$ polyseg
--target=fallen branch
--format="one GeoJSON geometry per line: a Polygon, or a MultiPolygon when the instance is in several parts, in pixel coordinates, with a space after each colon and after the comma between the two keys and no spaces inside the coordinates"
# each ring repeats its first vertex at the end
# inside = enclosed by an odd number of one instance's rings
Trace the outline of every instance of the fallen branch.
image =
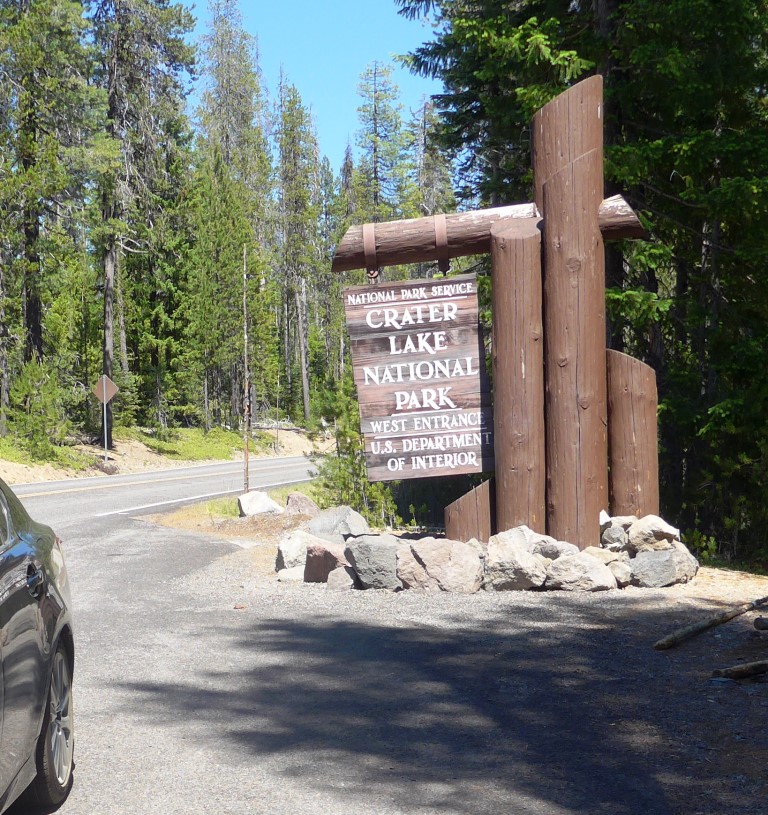
{"type": "Polygon", "coordinates": [[[768,673],[768,660],[763,660],[750,663],[746,663],[726,668],[713,670],[712,677],[721,677],[733,679],[739,679],[768,673]]]}
{"type": "Polygon", "coordinates": [[[768,597],[765,597],[743,604],[708,619],[680,629],[656,642],[654,646],[655,650],[664,650],[674,647],[708,629],[727,622],[736,617],[755,609],[762,607],[768,603],[768,597]]]}

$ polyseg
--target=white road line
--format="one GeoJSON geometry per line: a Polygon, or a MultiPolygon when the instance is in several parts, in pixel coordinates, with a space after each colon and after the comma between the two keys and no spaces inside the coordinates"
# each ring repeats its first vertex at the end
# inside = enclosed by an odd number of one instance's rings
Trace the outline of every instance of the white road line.
{"type": "MultiPolygon", "coordinates": [[[[103,513],[98,513],[93,517],[106,517],[134,512],[142,510],[174,504],[201,500],[218,497],[224,495],[242,493],[242,488],[237,488],[229,490],[201,495],[191,496],[160,502],[154,503],[103,513]]],[[[260,485],[260,489],[266,489],[281,486],[304,482],[311,479],[304,478],[290,481],[280,481],[274,484],[260,485]]]]}
{"type": "Polygon", "coordinates": [[[146,478],[141,480],[136,480],[117,482],[109,480],[100,480],[98,483],[74,486],[60,489],[28,493],[21,491],[16,493],[19,498],[24,500],[37,497],[45,497],[59,494],[83,492],[124,488],[132,488],[138,485],[163,484],[175,481],[179,481],[219,477],[238,476],[243,468],[239,468],[230,472],[214,473],[209,472],[192,475],[176,475],[169,477],[146,478]]]}

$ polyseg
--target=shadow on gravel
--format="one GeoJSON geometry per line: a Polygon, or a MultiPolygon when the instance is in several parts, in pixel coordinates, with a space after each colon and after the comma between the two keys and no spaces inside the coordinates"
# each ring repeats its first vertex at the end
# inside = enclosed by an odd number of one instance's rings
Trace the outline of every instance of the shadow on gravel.
{"type": "Polygon", "coordinates": [[[768,748],[766,705],[768,686],[712,684],[692,655],[707,661],[703,643],[663,654],[652,649],[653,641],[676,626],[711,613],[714,606],[694,608],[672,622],[661,606],[649,611],[630,598],[606,606],[559,593],[556,598],[477,607],[478,617],[453,615],[445,603],[441,614],[422,615],[415,601],[389,625],[368,621],[362,602],[354,614],[298,615],[276,607],[272,619],[259,619],[246,631],[211,629],[197,637],[197,646],[215,654],[235,646],[242,672],[212,672],[180,684],[124,684],[141,693],[147,717],[163,727],[198,716],[202,733],[224,730],[256,765],[263,756],[280,758],[284,784],[295,778],[306,786],[345,798],[354,812],[354,801],[389,801],[390,811],[510,815],[581,813],[593,815],[749,815],[766,812],[762,776],[753,777],[733,767],[728,755],[736,739],[753,739],[752,748],[768,748]]]}

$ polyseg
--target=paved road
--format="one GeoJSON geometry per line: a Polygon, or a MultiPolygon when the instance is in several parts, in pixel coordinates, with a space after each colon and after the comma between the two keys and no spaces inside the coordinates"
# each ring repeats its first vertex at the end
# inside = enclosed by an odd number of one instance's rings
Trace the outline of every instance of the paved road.
{"type": "MultiPolygon", "coordinates": [[[[766,715],[759,698],[724,685],[708,686],[686,669],[686,655],[652,651],[649,633],[669,630],[669,597],[663,593],[579,595],[521,592],[465,596],[375,592],[331,593],[322,586],[280,584],[254,567],[259,546],[247,549],[221,539],[158,527],[129,514],[73,516],[88,503],[83,494],[65,493],[73,518],[62,521],[76,605],[78,658],[76,667],[77,763],[75,787],[61,815],[540,815],[765,815],[766,786],[714,753],[724,723],[742,738],[759,741],[766,715]],[[701,707],[720,712],[712,727],[702,727],[701,707]]],[[[62,518],[61,493],[25,501],[40,519],[62,518]]]]}
{"type": "MultiPolygon", "coordinates": [[[[42,519],[56,528],[63,539],[71,529],[76,538],[95,520],[122,514],[136,516],[173,509],[183,504],[205,500],[219,496],[241,494],[244,486],[243,462],[223,462],[167,470],[133,474],[14,485],[14,490],[34,517],[42,519]]],[[[249,468],[249,484],[251,489],[260,489],[307,480],[313,466],[305,456],[276,458],[251,458],[249,468]]]]}

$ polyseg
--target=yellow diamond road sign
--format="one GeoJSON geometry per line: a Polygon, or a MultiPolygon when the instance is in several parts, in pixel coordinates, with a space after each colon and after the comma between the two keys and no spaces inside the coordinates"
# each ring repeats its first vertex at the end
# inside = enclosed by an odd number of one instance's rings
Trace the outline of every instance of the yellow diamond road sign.
{"type": "Polygon", "coordinates": [[[113,399],[119,390],[115,383],[106,375],[102,375],[92,389],[93,393],[102,404],[106,404],[113,399]]]}

